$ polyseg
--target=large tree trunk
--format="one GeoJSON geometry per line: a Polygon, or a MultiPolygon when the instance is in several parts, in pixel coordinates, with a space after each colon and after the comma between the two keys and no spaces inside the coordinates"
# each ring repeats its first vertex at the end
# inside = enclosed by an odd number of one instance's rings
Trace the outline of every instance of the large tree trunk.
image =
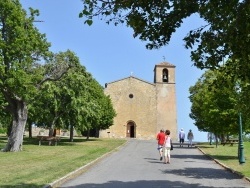
{"type": "Polygon", "coordinates": [[[12,124],[12,126],[10,134],[8,138],[8,141],[3,151],[8,152],[17,152],[22,150],[23,138],[24,131],[28,113],[27,106],[25,102],[21,100],[16,100],[12,101],[12,106],[11,111],[13,119],[12,124]]]}

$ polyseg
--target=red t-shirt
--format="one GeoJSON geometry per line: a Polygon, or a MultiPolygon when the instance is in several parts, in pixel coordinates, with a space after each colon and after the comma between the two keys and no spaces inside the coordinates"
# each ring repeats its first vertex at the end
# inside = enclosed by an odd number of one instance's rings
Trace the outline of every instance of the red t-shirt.
{"type": "Polygon", "coordinates": [[[165,133],[163,132],[161,132],[157,134],[157,138],[158,142],[159,145],[163,145],[165,141],[165,133]]]}

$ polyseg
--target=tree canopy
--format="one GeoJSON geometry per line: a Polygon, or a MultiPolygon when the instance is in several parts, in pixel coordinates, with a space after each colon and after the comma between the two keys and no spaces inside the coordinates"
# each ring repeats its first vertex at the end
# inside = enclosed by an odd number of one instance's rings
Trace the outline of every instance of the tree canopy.
{"type": "Polygon", "coordinates": [[[249,77],[250,34],[250,0],[223,0],[219,1],[205,0],[184,0],[180,1],[172,0],[142,0],[138,1],[130,0],[82,0],[84,5],[83,11],[78,15],[85,18],[85,23],[91,25],[95,17],[105,20],[108,23],[121,24],[125,24],[134,30],[134,37],[138,37],[142,40],[147,42],[146,46],[148,49],[159,48],[168,44],[171,39],[172,34],[178,29],[186,18],[194,14],[197,14],[207,23],[191,30],[184,39],[186,48],[191,49],[191,58],[197,68],[213,68],[221,66],[222,62],[227,59],[231,59],[233,63],[239,62],[238,69],[234,71],[234,74],[245,79],[249,77]]]}
{"type": "MultiPolygon", "coordinates": [[[[30,105],[31,113],[30,120],[38,126],[43,126],[52,128],[63,129],[77,130],[81,132],[94,129],[98,131],[107,128],[113,124],[113,120],[115,113],[109,97],[105,95],[103,89],[99,83],[93,78],[91,74],[86,71],[86,68],[79,63],[77,66],[69,70],[67,74],[61,79],[55,82],[48,82],[41,87],[41,90],[38,94],[35,101],[30,105]]],[[[73,131],[69,138],[73,141],[73,131]]]]}
{"type": "Polygon", "coordinates": [[[42,85],[48,81],[54,81],[60,79],[69,69],[75,65],[75,58],[69,53],[65,52],[65,55],[62,57],[49,51],[50,43],[47,42],[45,34],[41,34],[33,24],[35,22],[35,18],[39,15],[39,11],[30,8],[29,15],[27,13],[22,7],[18,0],[7,0],[5,1],[0,1],[0,81],[0,97],[2,99],[1,107],[12,119],[8,134],[8,142],[3,150],[4,151],[21,151],[22,147],[23,135],[25,126],[28,116],[28,104],[34,100],[34,97],[42,85]]]}
{"type": "Polygon", "coordinates": [[[248,83],[247,85],[243,82],[239,82],[238,89],[237,88],[234,80],[232,80],[230,76],[225,76],[225,71],[228,69],[227,64],[219,69],[206,71],[199,79],[194,86],[191,86],[189,90],[190,92],[191,110],[190,117],[195,120],[195,124],[199,130],[203,131],[212,132],[218,136],[223,139],[226,135],[237,135],[239,127],[239,112],[243,113],[242,114],[243,120],[243,129],[245,133],[248,133],[250,128],[249,119],[249,108],[247,104],[249,97],[248,93],[250,88],[248,83]],[[239,93],[239,87],[241,91],[239,93]]]}

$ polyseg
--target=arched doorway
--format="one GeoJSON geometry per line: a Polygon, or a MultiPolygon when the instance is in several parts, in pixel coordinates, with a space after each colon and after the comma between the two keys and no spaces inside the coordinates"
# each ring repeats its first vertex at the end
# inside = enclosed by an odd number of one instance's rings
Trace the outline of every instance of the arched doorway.
{"type": "Polygon", "coordinates": [[[126,137],[131,138],[135,138],[136,136],[136,126],[134,122],[133,121],[129,121],[127,122],[126,137]]]}

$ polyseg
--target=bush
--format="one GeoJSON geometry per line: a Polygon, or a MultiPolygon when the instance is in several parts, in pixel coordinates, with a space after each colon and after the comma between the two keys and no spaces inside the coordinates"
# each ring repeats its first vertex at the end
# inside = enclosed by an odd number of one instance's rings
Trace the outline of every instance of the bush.
{"type": "Polygon", "coordinates": [[[243,141],[245,141],[250,142],[250,134],[247,134],[243,135],[243,141]]]}
{"type": "Polygon", "coordinates": [[[0,128],[0,134],[6,134],[7,133],[7,129],[5,128],[0,128]]]}

